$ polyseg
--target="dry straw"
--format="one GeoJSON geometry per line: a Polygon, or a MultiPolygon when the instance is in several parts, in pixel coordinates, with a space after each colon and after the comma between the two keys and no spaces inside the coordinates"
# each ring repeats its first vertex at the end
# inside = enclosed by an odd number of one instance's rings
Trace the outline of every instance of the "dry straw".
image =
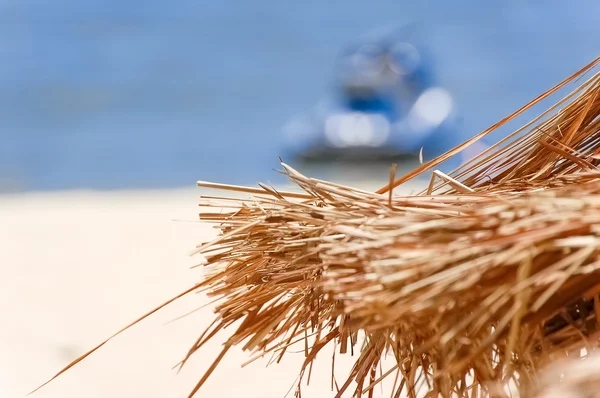
{"type": "MultiPolygon", "coordinates": [[[[464,144],[395,181],[391,172],[389,184],[375,193],[307,177],[283,163],[283,171],[303,192],[283,192],[263,184],[257,189],[199,182],[199,186],[250,193],[251,199],[203,197],[201,219],[216,223],[221,233],[215,240],[200,245],[195,252],[203,254],[211,271],[205,280],[165,304],[193,291],[205,291],[217,300],[215,321],[192,346],[184,362],[228,325],[229,337],[222,351],[190,394],[194,395],[230,348],[236,345],[258,357],[270,354],[277,363],[293,344],[303,344],[305,360],[296,392],[299,396],[302,379],[309,379],[313,359],[327,347],[340,354],[355,352],[355,365],[344,380],[332,379],[333,396],[372,394],[375,386],[389,379],[393,382],[391,396],[504,396],[512,389],[520,396],[548,397],[540,388],[538,371],[550,362],[596,348],[600,331],[600,170],[600,72],[592,76],[545,113],[449,175],[434,171],[428,190],[416,196],[392,196],[392,188],[427,171],[597,66],[600,58],[535,100],[464,144]]],[[[583,380],[572,378],[570,391],[583,380]]],[[[589,365],[600,371],[599,362],[590,360],[589,365]]],[[[60,374],[87,356],[89,352],[68,366],[60,374]]]]}

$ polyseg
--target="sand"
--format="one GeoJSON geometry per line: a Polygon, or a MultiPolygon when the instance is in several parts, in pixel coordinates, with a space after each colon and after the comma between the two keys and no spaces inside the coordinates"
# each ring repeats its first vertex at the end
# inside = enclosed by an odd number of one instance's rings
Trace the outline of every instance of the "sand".
{"type": "MultiPolygon", "coordinates": [[[[197,221],[199,189],[123,192],[83,192],[33,193],[0,196],[0,231],[1,251],[0,306],[3,322],[0,332],[0,397],[22,397],[50,377],[63,366],[142,314],[189,287],[202,278],[203,269],[193,267],[200,258],[187,256],[197,243],[210,239],[216,233],[211,226],[197,221]]],[[[174,322],[170,321],[207,303],[205,296],[194,294],[158,313],[114,339],[61,377],[35,393],[32,397],[185,397],[217,354],[224,336],[204,349],[178,373],[171,369],[182,357],[198,335],[213,320],[210,306],[174,322]]],[[[242,369],[239,365],[249,358],[248,354],[233,349],[201,391],[198,397],[282,397],[293,386],[303,355],[291,355],[280,364],[265,369],[266,359],[242,369]]],[[[324,358],[313,372],[310,388],[305,388],[306,396],[330,396],[330,360],[324,358]]],[[[340,377],[345,374],[347,362],[336,360],[340,377]]],[[[381,184],[363,184],[357,186],[375,188],[381,184]]]]}

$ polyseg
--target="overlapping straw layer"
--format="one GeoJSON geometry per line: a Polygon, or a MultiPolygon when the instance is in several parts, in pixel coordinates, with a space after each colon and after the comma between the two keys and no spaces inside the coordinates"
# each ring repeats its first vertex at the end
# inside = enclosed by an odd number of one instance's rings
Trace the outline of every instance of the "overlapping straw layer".
{"type": "Polygon", "coordinates": [[[429,189],[418,196],[396,197],[390,189],[430,169],[597,65],[600,58],[514,114],[460,146],[373,193],[307,177],[283,163],[283,171],[303,192],[282,192],[264,185],[256,189],[204,183],[198,185],[254,193],[251,199],[204,197],[200,219],[216,223],[221,233],[216,240],[200,245],[195,252],[203,254],[210,272],[206,280],[184,293],[203,290],[217,299],[215,321],[190,349],[189,358],[218,332],[229,326],[229,338],[221,353],[190,395],[196,392],[229,349],[236,345],[259,356],[271,354],[279,361],[291,345],[300,342],[305,345],[305,361],[300,375],[308,378],[313,359],[326,347],[334,347],[337,353],[356,353],[355,365],[345,379],[333,381],[333,396],[373,394],[373,387],[388,379],[395,380],[390,396],[445,396],[501,396],[512,388],[523,397],[540,393],[537,372],[551,361],[597,347],[600,334],[600,184],[600,74],[595,74],[543,115],[449,176],[436,171],[429,189]],[[384,358],[392,358],[391,365],[383,369],[384,358]]]}
{"type": "Polygon", "coordinates": [[[218,319],[214,331],[243,319],[242,325],[232,334],[226,347],[237,345],[260,354],[270,352],[282,355],[287,345],[309,334],[312,338],[305,366],[327,345],[337,345],[341,354],[349,350],[362,332],[366,337],[350,376],[339,387],[339,396],[355,381],[354,393],[368,392],[382,377],[400,375],[404,380],[393,393],[415,395],[420,382],[426,382],[431,391],[447,396],[453,391],[464,397],[473,393],[473,388],[513,383],[525,390],[540,366],[558,353],[577,352],[596,336],[597,293],[600,280],[600,172],[581,174],[583,182],[526,194],[498,197],[494,195],[449,195],[430,197],[388,197],[309,179],[284,164],[288,176],[312,196],[303,201],[257,195],[254,203],[241,202],[231,212],[203,213],[200,218],[218,221],[223,234],[220,238],[199,248],[210,264],[223,264],[203,285],[222,300],[217,306],[218,319]],[[395,356],[395,366],[377,373],[379,362],[386,353],[395,356]]]}
{"type": "MultiPolygon", "coordinates": [[[[557,355],[580,350],[594,340],[596,329],[598,270],[599,175],[597,169],[600,150],[600,74],[595,74],[549,110],[448,177],[438,172],[441,182],[431,185],[426,195],[398,198],[382,193],[445,160],[444,156],[425,165],[375,194],[306,177],[284,164],[285,174],[308,194],[299,201],[262,186],[271,195],[254,197],[254,202],[241,202],[231,213],[201,214],[201,219],[217,221],[223,234],[218,240],[198,248],[211,264],[223,264],[206,284],[213,295],[224,299],[217,308],[219,327],[245,319],[226,346],[240,344],[247,350],[284,353],[288,345],[309,333],[313,337],[311,349],[307,349],[304,372],[318,352],[327,345],[337,345],[342,354],[357,342],[360,332],[366,337],[352,372],[335,394],[341,396],[354,381],[353,393],[363,394],[384,378],[398,373],[403,381],[394,387],[393,395],[416,395],[420,382],[425,382],[431,395],[485,396],[512,383],[525,393],[533,383],[537,369],[557,355]],[[378,363],[388,353],[395,357],[395,366],[378,375],[378,363]]],[[[593,66],[595,62],[555,88],[561,87],[593,66]]]]}

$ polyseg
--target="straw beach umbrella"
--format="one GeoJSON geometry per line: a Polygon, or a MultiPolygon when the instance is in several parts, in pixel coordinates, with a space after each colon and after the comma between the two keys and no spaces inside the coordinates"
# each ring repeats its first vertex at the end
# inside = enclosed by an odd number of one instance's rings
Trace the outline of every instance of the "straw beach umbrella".
{"type": "MultiPolygon", "coordinates": [[[[513,390],[522,396],[549,397],[540,387],[540,370],[562,358],[588,355],[598,344],[600,316],[600,94],[600,73],[588,74],[600,62],[599,58],[507,118],[451,151],[397,179],[392,171],[389,184],[374,193],[306,176],[283,162],[281,171],[300,189],[288,193],[263,184],[255,188],[200,182],[200,186],[249,194],[250,198],[235,196],[202,197],[200,219],[217,224],[220,236],[197,247],[195,253],[202,255],[209,273],[205,279],[168,303],[189,292],[204,291],[215,300],[215,321],[191,347],[183,363],[219,332],[228,333],[228,342],[190,394],[196,393],[226,353],[235,346],[250,352],[252,359],[272,354],[277,362],[296,344],[302,345],[305,358],[296,392],[299,396],[303,379],[309,378],[312,362],[328,346],[339,355],[355,352],[354,366],[344,380],[335,381],[332,396],[372,394],[375,386],[389,379],[394,381],[390,396],[501,396],[513,390]],[[587,77],[570,93],[522,128],[448,175],[435,170],[436,166],[545,98],[583,76],[587,77]],[[415,196],[393,196],[393,189],[418,175],[432,171],[429,188],[415,196]]],[[[579,379],[565,378],[574,392],[579,379]]],[[[588,360],[589,366],[600,371],[598,360],[588,360]]]]}

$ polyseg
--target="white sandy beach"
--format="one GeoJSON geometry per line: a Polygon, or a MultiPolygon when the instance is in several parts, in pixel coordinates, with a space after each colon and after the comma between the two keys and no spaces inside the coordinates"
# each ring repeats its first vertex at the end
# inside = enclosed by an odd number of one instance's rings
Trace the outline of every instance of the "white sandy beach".
{"type": "MultiPolygon", "coordinates": [[[[142,314],[189,287],[202,278],[202,268],[190,269],[199,259],[187,255],[194,246],[215,236],[211,226],[197,221],[199,189],[123,192],[69,192],[20,194],[0,196],[1,281],[0,302],[3,323],[0,329],[0,397],[22,397],[72,360],[142,314]]],[[[185,397],[221,349],[218,340],[206,347],[178,374],[171,369],[183,356],[197,337],[212,320],[212,309],[208,307],[173,323],[167,322],[207,303],[205,296],[192,295],[156,314],[116,338],[56,380],[34,394],[33,398],[108,397],[185,397]]],[[[291,354],[282,364],[265,369],[266,361],[259,361],[242,370],[239,365],[249,358],[247,354],[233,349],[199,393],[198,397],[247,397],[282,398],[293,384],[303,356],[291,354]]],[[[330,361],[324,357],[322,363],[314,369],[310,387],[302,392],[318,391],[314,396],[325,396],[330,388],[330,361]]],[[[346,364],[336,360],[339,366],[339,376],[343,376],[346,364]]],[[[381,184],[360,184],[373,189],[381,184]]]]}

